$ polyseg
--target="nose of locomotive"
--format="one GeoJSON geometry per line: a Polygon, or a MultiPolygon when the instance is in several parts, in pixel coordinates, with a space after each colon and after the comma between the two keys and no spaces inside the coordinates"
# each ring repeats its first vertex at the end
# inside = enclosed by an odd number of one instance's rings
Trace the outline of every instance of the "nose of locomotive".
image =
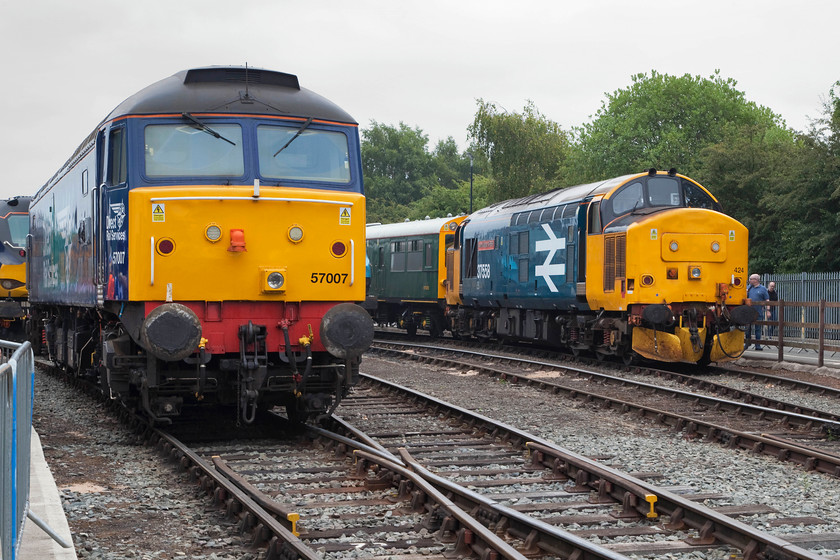
{"type": "Polygon", "coordinates": [[[324,316],[321,321],[320,328],[321,339],[328,352],[336,357],[344,359],[357,357],[367,350],[372,342],[374,332],[372,319],[368,313],[358,305],[351,303],[341,303],[331,308],[324,316]]]}

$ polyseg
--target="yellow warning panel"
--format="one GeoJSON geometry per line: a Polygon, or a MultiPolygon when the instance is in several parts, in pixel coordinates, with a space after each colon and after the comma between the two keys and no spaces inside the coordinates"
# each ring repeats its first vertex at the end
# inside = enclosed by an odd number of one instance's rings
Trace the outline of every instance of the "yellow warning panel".
{"type": "Polygon", "coordinates": [[[165,203],[153,203],[152,214],[152,222],[165,222],[165,203]]]}
{"type": "Polygon", "coordinates": [[[351,225],[351,207],[341,207],[340,209],[339,224],[342,225],[351,225]]]}

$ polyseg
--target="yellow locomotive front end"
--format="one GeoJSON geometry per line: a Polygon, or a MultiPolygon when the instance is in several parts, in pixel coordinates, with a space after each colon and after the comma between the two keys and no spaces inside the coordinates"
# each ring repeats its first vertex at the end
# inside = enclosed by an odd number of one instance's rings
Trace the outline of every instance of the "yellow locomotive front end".
{"type": "Polygon", "coordinates": [[[148,259],[134,258],[129,263],[129,299],[135,301],[242,301],[268,302],[287,301],[362,301],[364,297],[365,249],[356,243],[364,238],[365,198],[360,193],[264,187],[257,197],[249,187],[216,187],[136,188],[129,195],[130,255],[148,255],[148,259]]]}
{"type": "Polygon", "coordinates": [[[629,337],[632,351],[649,359],[672,362],[730,361],[741,356],[744,342],[743,326],[754,320],[754,311],[745,305],[747,281],[748,232],[745,226],[719,211],[719,204],[701,187],[686,177],[659,173],[640,177],[614,190],[600,202],[601,216],[608,218],[596,241],[590,236],[586,294],[590,307],[618,312],[627,321],[610,335],[629,337]],[[686,207],[685,200],[697,206],[686,207]],[[686,194],[686,188],[692,189],[693,195],[686,194]]]}

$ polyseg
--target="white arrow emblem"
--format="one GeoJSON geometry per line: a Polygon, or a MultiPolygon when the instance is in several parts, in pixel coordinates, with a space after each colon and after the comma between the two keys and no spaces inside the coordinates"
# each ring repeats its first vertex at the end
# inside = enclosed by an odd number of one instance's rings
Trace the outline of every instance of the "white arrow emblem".
{"type": "Polygon", "coordinates": [[[552,275],[565,276],[565,264],[550,264],[557,250],[565,250],[566,246],[566,241],[565,237],[557,238],[548,224],[541,224],[542,228],[548,234],[549,239],[536,242],[535,251],[538,252],[548,251],[549,252],[543,264],[535,266],[535,274],[542,277],[546,282],[551,292],[559,292],[551,277],[552,275]]]}

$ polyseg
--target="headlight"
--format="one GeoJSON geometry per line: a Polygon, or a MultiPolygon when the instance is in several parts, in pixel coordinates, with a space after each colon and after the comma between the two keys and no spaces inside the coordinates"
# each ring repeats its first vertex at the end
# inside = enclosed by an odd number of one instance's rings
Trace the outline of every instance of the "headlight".
{"type": "Polygon", "coordinates": [[[277,272],[273,272],[268,275],[267,280],[268,287],[274,290],[280,289],[283,285],[285,281],[284,277],[281,273],[277,272]]]}
{"type": "Polygon", "coordinates": [[[690,267],[689,274],[689,275],[691,279],[700,279],[701,277],[701,268],[698,266],[692,266],[694,267],[690,267]]]}
{"type": "Polygon", "coordinates": [[[10,279],[4,279],[0,281],[0,285],[3,289],[7,290],[11,290],[19,287],[25,285],[21,282],[16,280],[10,279]]]}

